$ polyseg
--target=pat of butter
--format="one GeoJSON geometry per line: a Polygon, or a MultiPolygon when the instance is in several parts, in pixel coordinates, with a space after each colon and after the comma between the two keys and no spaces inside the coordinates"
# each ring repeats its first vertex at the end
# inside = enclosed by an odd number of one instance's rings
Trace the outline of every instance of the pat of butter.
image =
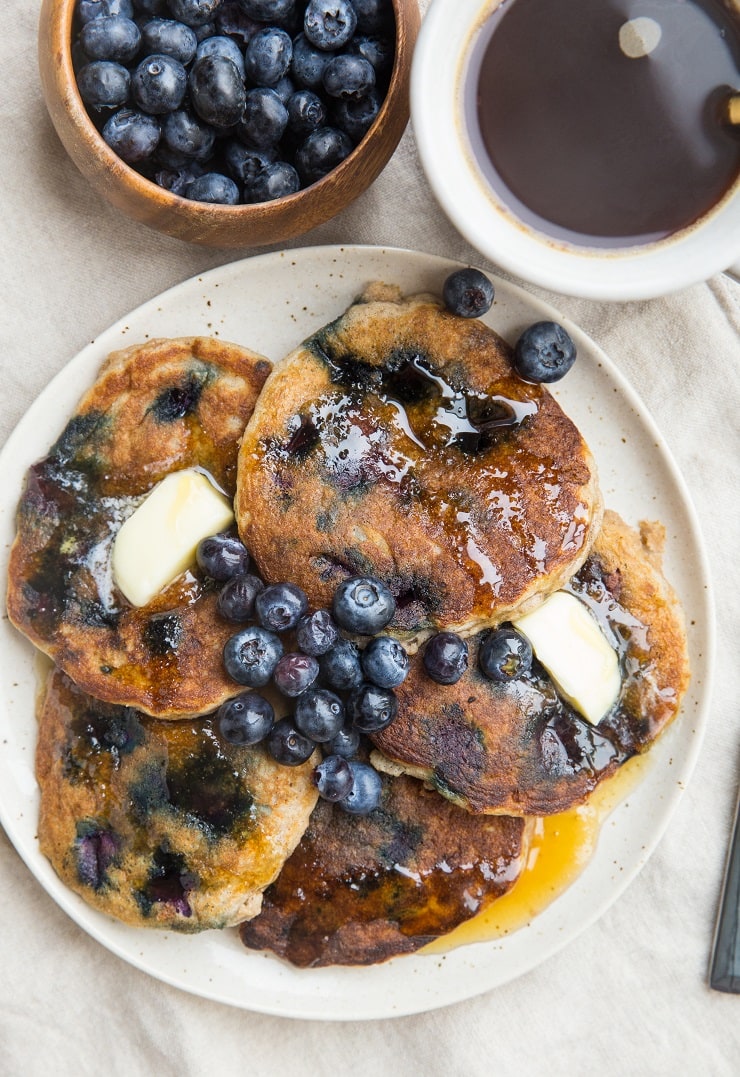
{"type": "Polygon", "coordinates": [[[134,606],[143,606],[194,563],[198,544],[204,538],[228,528],[234,521],[233,509],[228,499],[214,487],[203,473],[189,468],[166,476],[151,492],[122,526],[115,539],[112,554],[112,566],[115,583],[134,606]]]}
{"type": "Polygon", "coordinates": [[[544,603],[531,613],[516,619],[513,623],[529,640],[538,659],[547,670],[562,695],[592,724],[597,725],[616,701],[621,687],[621,677],[617,654],[606,638],[594,616],[583,602],[567,592],[559,591],[550,596],[544,603]]]}

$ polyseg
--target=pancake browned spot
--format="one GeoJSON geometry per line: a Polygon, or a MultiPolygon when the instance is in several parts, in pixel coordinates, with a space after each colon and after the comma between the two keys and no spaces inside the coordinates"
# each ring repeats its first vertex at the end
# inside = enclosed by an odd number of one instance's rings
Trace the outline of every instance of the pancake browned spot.
{"type": "Polygon", "coordinates": [[[36,769],[41,792],[39,844],[63,882],[94,907],[129,924],[190,932],[233,925],[259,912],[262,890],[272,882],[304,832],[317,795],[311,776],[313,761],[297,767],[281,767],[261,748],[236,747],[220,740],[212,719],[162,722],[131,709],[100,702],[83,693],[59,670],[52,671],[40,709],[36,769]]]}
{"type": "Polygon", "coordinates": [[[112,543],[119,528],[155,484],[170,472],[190,467],[202,468],[230,498],[235,490],[238,443],[270,366],[267,360],[239,346],[207,338],[152,341],[111,355],[47,457],[29,469],[18,512],[17,536],[10,555],[8,609],[12,622],[90,694],[114,703],[131,705],[164,718],[204,713],[235,692],[221,667],[221,650],[232,629],[217,616],[215,591],[196,569],[180,577],[145,606],[133,609],[113,584],[110,563],[112,543]]]}
{"type": "Polygon", "coordinates": [[[595,728],[559,697],[549,677],[536,661],[530,675],[508,683],[491,682],[477,668],[477,653],[482,634],[470,640],[470,668],[456,685],[441,687],[425,675],[420,654],[414,657],[409,677],[397,690],[400,714],[391,726],[372,737],[384,755],[472,812],[541,815],[559,812],[586,799],[599,782],[613,773],[630,756],[646,750],[677,713],[690,678],[683,617],[677,598],[660,571],[655,525],[643,525],[641,536],[627,526],[616,513],[606,511],[603,528],[586,563],[566,587],[591,608],[620,657],[623,687],[618,701],[595,728]]]}
{"type": "Polygon", "coordinates": [[[530,824],[523,819],[473,816],[452,805],[413,779],[385,777],[381,806],[366,817],[353,816],[322,800],[317,804],[303,839],[264,898],[261,914],[240,927],[241,938],[249,948],[271,950],[296,966],[366,965],[414,951],[480,912],[514,885],[526,857],[530,824]]]}
{"type": "Polygon", "coordinates": [[[336,584],[351,575],[374,575],[388,583],[399,607],[390,628],[410,639],[442,626],[470,633],[500,621],[563,584],[585,559],[600,518],[601,505],[593,459],[578,431],[544,386],[525,384],[512,370],[510,347],[486,325],[451,315],[431,296],[358,301],[342,317],[313,336],[279,364],[267,382],[247,428],[240,453],[236,508],[240,532],[268,580],[290,577],[307,591],[314,606],[330,605],[336,584]]]}

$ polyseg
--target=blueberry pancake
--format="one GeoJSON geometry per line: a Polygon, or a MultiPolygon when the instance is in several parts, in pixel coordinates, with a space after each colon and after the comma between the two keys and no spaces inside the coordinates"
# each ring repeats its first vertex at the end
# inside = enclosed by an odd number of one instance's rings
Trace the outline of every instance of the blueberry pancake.
{"type": "Polygon", "coordinates": [[[385,777],[381,806],[367,816],[353,816],[322,800],[317,804],[304,837],[274,884],[265,893],[261,914],[240,927],[241,940],[251,949],[270,950],[297,966],[366,965],[414,951],[475,915],[513,886],[527,857],[529,824],[525,819],[502,816],[476,817],[454,806],[410,777],[385,777]]]}
{"type": "Polygon", "coordinates": [[[401,299],[397,292],[376,284],[338,320],[319,331],[278,365],[263,389],[240,449],[236,512],[243,540],[268,580],[289,577],[303,587],[315,606],[328,605],[339,581],[354,575],[380,577],[392,590],[398,607],[390,629],[410,641],[436,628],[452,628],[467,634],[503,620],[563,584],[585,560],[600,519],[601,504],[593,458],[578,431],[544,386],[525,383],[512,371],[510,347],[483,323],[450,314],[430,295],[401,299]]]}
{"type": "Polygon", "coordinates": [[[312,762],[291,768],[278,765],[260,748],[237,747],[221,741],[211,718],[166,723],[126,707],[103,703],[84,694],[59,669],[51,672],[40,708],[36,768],[41,793],[39,845],[64,883],[99,910],[131,925],[173,929],[189,932],[234,925],[258,913],[264,888],[272,882],[303,834],[317,796],[311,777],[312,762]]]}
{"type": "Polygon", "coordinates": [[[441,687],[426,675],[420,654],[414,657],[408,679],[397,690],[400,712],[393,724],[372,738],[385,757],[433,785],[439,792],[473,812],[536,815],[554,814],[586,799],[599,782],[610,775],[630,756],[646,750],[677,713],[689,676],[683,616],[676,597],[660,571],[661,526],[643,523],[640,534],[629,528],[615,512],[606,511],[602,529],[586,562],[564,589],[579,597],[592,610],[620,659],[621,687],[617,700],[597,726],[585,720],[558,693],[544,669],[535,661],[529,675],[504,683],[488,679],[478,668],[478,650],[484,633],[470,640],[469,671],[454,685],[441,687]]]}
{"type": "Polygon", "coordinates": [[[29,468],[17,515],[17,535],[9,559],[8,611],[11,621],[90,695],[165,718],[207,713],[235,691],[221,667],[221,646],[233,630],[216,613],[216,593],[194,566],[144,605],[133,607],[112,581],[111,550],[117,532],[149,492],[163,477],[186,468],[203,469],[230,499],[235,491],[238,443],[270,366],[267,360],[239,346],[205,338],[153,341],[112,354],[47,457],[29,468]]]}

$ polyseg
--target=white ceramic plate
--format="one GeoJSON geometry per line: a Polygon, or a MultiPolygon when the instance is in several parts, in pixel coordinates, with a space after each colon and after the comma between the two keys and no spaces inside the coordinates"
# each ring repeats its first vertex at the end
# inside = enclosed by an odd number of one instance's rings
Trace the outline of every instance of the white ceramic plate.
{"type": "MultiPolygon", "coordinates": [[[[342,1020],[380,1018],[426,1011],[482,993],[517,976],[550,956],[598,918],[626,887],[657,844],[692,769],[701,743],[712,654],[712,614],[704,555],[695,518],[682,481],[649,415],[607,357],[575,326],[519,288],[497,280],[496,301],[486,320],[512,342],[527,323],[549,317],[563,322],[576,341],[580,359],[555,393],[581,428],[598,461],[606,502],[633,524],[642,518],[661,519],[667,527],[666,572],[680,593],[689,626],[693,683],[682,714],[654,749],[654,762],[641,782],[603,830],[596,853],[575,884],[526,927],[505,938],[459,948],[443,956],[405,956],[373,968],[297,970],[273,958],[243,949],[235,931],[210,931],[194,937],[129,928],[95,912],[61,884],[38,848],[35,836],[38,796],[34,774],[36,662],[34,649],[4,619],[0,624],[0,696],[4,711],[0,761],[0,820],[27,865],[51,896],[87,932],[119,956],[153,976],[192,993],[251,1010],[293,1017],[342,1020]]],[[[367,282],[377,279],[398,283],[406,292],[437,291],[455,263],[413,252],[369,247],[324,247],[269,254],[230,264],[180,284],[129,314],[71,360],[29,409],[0,454],[0,522],[4,579],[8,549],[13,537],[15,511],[27,466],[46,453],[107,353],[151,337],[210,334],[247,345],[277,360],[311,332],[341,313],[367,282]]]]}

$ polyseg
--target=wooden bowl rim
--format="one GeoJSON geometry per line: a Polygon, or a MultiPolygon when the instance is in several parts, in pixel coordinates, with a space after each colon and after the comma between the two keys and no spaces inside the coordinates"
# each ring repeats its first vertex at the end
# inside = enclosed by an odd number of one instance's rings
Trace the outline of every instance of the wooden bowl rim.
{"type": "MultiPolygon", "coordinates": [[[[48,0],[41,8],[41,17],[58,12],[59,18],[53,22],[50,40],[52,54],[60,57],[61,63],[55,66],[54,80],[69,117],[92,154],[97,155],[104,166],[138,201],[179,212],[186,212],[206,227],[216,214],[224,221],[232,218],[241,222],[252,213],[264,221],[289,215],[314,198],[320,198],[324,188],[344,188],[370,147],[385,129],[385,120],[398,102],[398,95],[408,78],[418,17],[417,0],[391,0],[395,21],[395,54],[391,78],[380,110],[365,136],[342,162],[318,181],[290,195],[264,202],[227,205],[194,201],[175,194],[149,180],[117,156],[104,140],[89,115],[79,92],[72,61],[72,29],[76,0],[48,0]]],[[[397,139],[389,138],[389,152],[382,165],[391,159],[401,135],[397,139]]]]}

